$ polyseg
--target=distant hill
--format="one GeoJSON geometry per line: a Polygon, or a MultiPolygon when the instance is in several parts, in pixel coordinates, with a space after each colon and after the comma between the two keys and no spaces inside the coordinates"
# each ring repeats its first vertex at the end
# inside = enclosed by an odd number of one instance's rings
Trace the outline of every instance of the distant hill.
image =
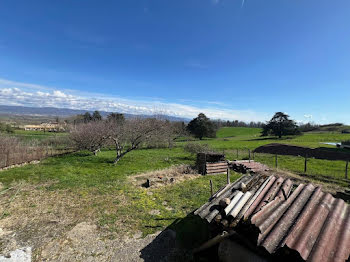
{"type": "MultiPolygon", "coordinates": [[[[46,107],[34,107],[16,106],[0,105],[0,115],[12,117],[10,116],[20,116],[43,117],[59,117],[64,118],[88,112],[92,113],[94,111],[86,110],[81,110],[64,108],[46,107]]],[[[166,115],[163,117],[171,121],[184,121],[188,123],[189,119],[172,116],[166,115]]],[[[142,117],[149,117],[149,115],[142,115],[124,114],[126,118],[135,117],[135,116],[142,117]]],[[[103,111],[99,111],[103,117],[105,117],[112,112],[103,111]]],[[[123,113],[122,111],[118,113],[123,113]]]]}

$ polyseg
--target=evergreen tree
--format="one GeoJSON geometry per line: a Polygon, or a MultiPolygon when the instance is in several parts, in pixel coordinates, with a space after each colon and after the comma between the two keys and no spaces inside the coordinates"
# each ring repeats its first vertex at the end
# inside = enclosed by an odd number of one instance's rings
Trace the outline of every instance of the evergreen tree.
{"type": "Polygon", "coordinates": [[[215,127],[212,121],[211,122],[209,118],[207,118],[205,114],[201,113],[197,117],[190,121],[187,127],[187,130],[196,137],[200,139],[200,140],[204,137],[216,137],[216,132],[215,127]]]}

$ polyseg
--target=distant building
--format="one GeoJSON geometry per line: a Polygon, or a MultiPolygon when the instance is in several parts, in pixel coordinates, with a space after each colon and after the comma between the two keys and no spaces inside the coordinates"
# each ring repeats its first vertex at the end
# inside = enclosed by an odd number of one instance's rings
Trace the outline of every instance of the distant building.
{"type": "Polygon", "coordinates": [[[56,132],[65,131],[65,126],[56,122],[51,122],[49,123],[42,123],[39,125],[26,125],[24,126],[24,130],[29,131],[37,131],[52,132],[56,132]]]}

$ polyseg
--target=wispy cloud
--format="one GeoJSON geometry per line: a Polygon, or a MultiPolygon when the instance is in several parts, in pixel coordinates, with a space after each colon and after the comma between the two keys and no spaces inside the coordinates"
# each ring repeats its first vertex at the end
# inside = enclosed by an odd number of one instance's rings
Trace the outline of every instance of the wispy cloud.
{"type": "Polygon", "coordinates": [[[309,114],[304,114],[304,118],[311,119],[313,118],[313,115],[309,114]]]}
{"type": "Polygon", "coordinates": [[[205,105],[197,106],[171,102],[159,101],[151,101],[146,99],[140,100],[135,100],[118,97],[107,97],[102,94],[88,94],[90,93],[79,94],[76,90],[75,92],[26,83],[16,82],[4,79],[0,79],[0,104],[7,105],[17,105],[39,107],[52,107],[78,109],[109,111],[136,114],[146,114],[150,115],[161,112],[168,115],[189,118],[195,117],[198,113],[202,112],[214,119],[222,119],[248,121],[265,121],[270,116],[267,114],[260,113],[250,110],[237,110],[217,105],[212,102],[205,105]]]}
{"type": "Polygon", "coordinates": [[[186,61],[185,64],[186,67],[190,67],[200,69],[204,69],[208,68],[208,65],[198,61],[194,60],[191,59],[191,60],[186,61]]]}

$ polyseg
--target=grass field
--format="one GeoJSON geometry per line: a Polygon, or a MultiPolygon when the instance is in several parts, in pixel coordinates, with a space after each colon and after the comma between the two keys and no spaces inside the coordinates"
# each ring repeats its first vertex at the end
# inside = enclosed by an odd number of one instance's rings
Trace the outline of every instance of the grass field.
{"type": "Polygon", "coordinates": [[[261,131],[261,129],[260,128],[256,128],[238,127],[222,127],[224,128],[220,128],[217,132],[217,138],[228,138],[240,136],[239,137],[245,136],[249,137],[254,136],[252,137],[257,137],[260,135],[261,131]]]}
{"type": "MultiPolygon", "coordinates": [[[[92,221],[107,231],[121,233],[140,231],[144,234],[152,233],[174,225],[192,211],[207,201],[210,195],[209,188],[209,179],[213,180],[215,190],[225,184],[226,175],[202,176],[164,187],[146,189],[132,183],[131,178],[137,174],[166,168],[180,164],[194,164],[196,157],[187,153],[182,149],[185,142],[178,142],[176,147],[169,149],[142,149],[133,151],[125,156],[117,165],[112,165],[115,155],[114,151],[103,150],[97,157],[85,152],[81,152],[49,158],[34,165],[29,165],[0,172],[0,182],[2,183],[1,196],[10,203],[0,207],[0,223],[13,224],[14,229],[24,233],[27,239],[35,238],[39,234],[47,234],[60,228],[64,230],[79,222],[92,221]],[[60,217],[64,222],[53,228],[51,224],[52,217],[60,217]],[[33,218],[23,222],[23,216],[33,218]]],[[[274,142],[316,147],[328,147],[319,142],[336,142],[350,138],[350,134],[330,133],[308,133],[301,136],[278,139],[270,137],[262,139],[259,135],[259,129],[239,128],[224,128],[218,131],[218,137],[214,139],[206,139],[198,143],[207,143],[219,151],[224,150],[229,159],[236,159],[235,149],[239,149],[239,158],[247,158],[247,148],[252,149],[262,145],[274,142]]],[[[310,159],[308,167],[308,173],[323,176],[340,178],[344,176],[345,163],[341,161],[329,161],[310,159]]],[[[284,156],[279,156],[278,163],[280,168],[295,172],[303,172],[303,158],[284,156]]],[[[38,140],[53,133],[17,132],[16,135],[38,140]]],[[[261,154],[255,156],[258,161],[274,166],[274,156],[261,154]]],[[[231,172],[231,182],[238,178],[238,174],[231,172]]]]}
{"type": "MultiPolygon", "coordinates": [[[[146,234],[152,233],[169,225],[176,220],[182,218],[208,200],[210,195],[209,184],[209,179],[213,180],[215,190],[225,184],[226,178],[224,174],[211,177],[205,176],[170,186],[152,189],[146,189],[132,184],[129,179],[133,175],[151,170],[162,169],[173,165],[185,163],[194,164],[194,157],[186,153],[180,148],[173,149],[149,149],[133,151],[115,166],[112,164],[114,157],[114,151],[103,151],[96,157],[84,152],[49,158],[36,165],[29,165],[0,172],[0,181],[3,185],[4,189],[14,187],[18,184],[24,184],[23,188],[29,188],[18,191],[16,198],[19,202],[23,199],[27,199],[30,193],[32,201],[26,202],[25,206],[32,207],[32,211],[37,207],[37,197],[45,198],[45,194],[55,193],[55,201],[48,204],[51,213],[58,213],[63,201],[68,201],[65,205],[69,208],[69,202],[77,201],[75,211],[78,215],[74,219],[84,221],[88,218],[95,220],[100,226],[116,232],[132,232],[139,230],[146,234]],[[159,214],[151,214],[151,210],[158,210],[159,214]],[[68,195],[73,195],[74,199],[67,200],[68,195]]],[[[1,218],[8,218],[18,216],[17,212],[8,207],[3,213],[1,218]]],[[[240,175],[232,173],[232,180],[237,179],[240,175]]],[[[44,206],[47,200],[41,199],[39,204],[44,206]]],[[[31,212],[30,207],[26,212],[31,212]]],[[[16,203],[17,207],[22,204],[16,203]]]]}
{"type": "MultiPolygon", "coordinates": [[[[237,159],[237,154],[236,149],[239,149],[239,154],[238,159],[248,159],[248,149],[252,150],[260,146],[271,143],[282,143],[316,148],[320,147],[339,151],[350,152],[347,150],[338,149],[334,146],[323,144],[325,142],[339,142],[350,139],[350,134],[344,134],[337,132],[315,132],[305,133],[300,136],[285,137],[281,139],[274,137],[260,137],[260,129],[254,128],[231,128],[223,128],[218,131],[220,137],[213,139],[206,139],[200,143],[206,143],[220,152],[224,151],[228,159],[237,159]],[[247,129],[247,133],[243,131],[247,129]]],[[[307,173],[315,175],[326,176],[334,178],[344,178],[345,174],[345,161],[332,161],[313,159],[309,159],[307,173]]],[[[304,158],[289,156],[278,156],[278,168],[298,173],[303,173],[304,169],[304,158]]],[[[273,155],[263,154],[255,154],[256,160],[266,164],[271,167],[275,167],[275,158],[273,155]]]]}
{"type": "Polygon", "coordinates": [[[66,133],[53,132],[35,131],[16,130],[15,129],[15,133],[13,135],[20,138],[24,140],[36,140],[34,139],[40,140],[52,137],[61,136],[65,136],[68,134],[66,133]]]}

